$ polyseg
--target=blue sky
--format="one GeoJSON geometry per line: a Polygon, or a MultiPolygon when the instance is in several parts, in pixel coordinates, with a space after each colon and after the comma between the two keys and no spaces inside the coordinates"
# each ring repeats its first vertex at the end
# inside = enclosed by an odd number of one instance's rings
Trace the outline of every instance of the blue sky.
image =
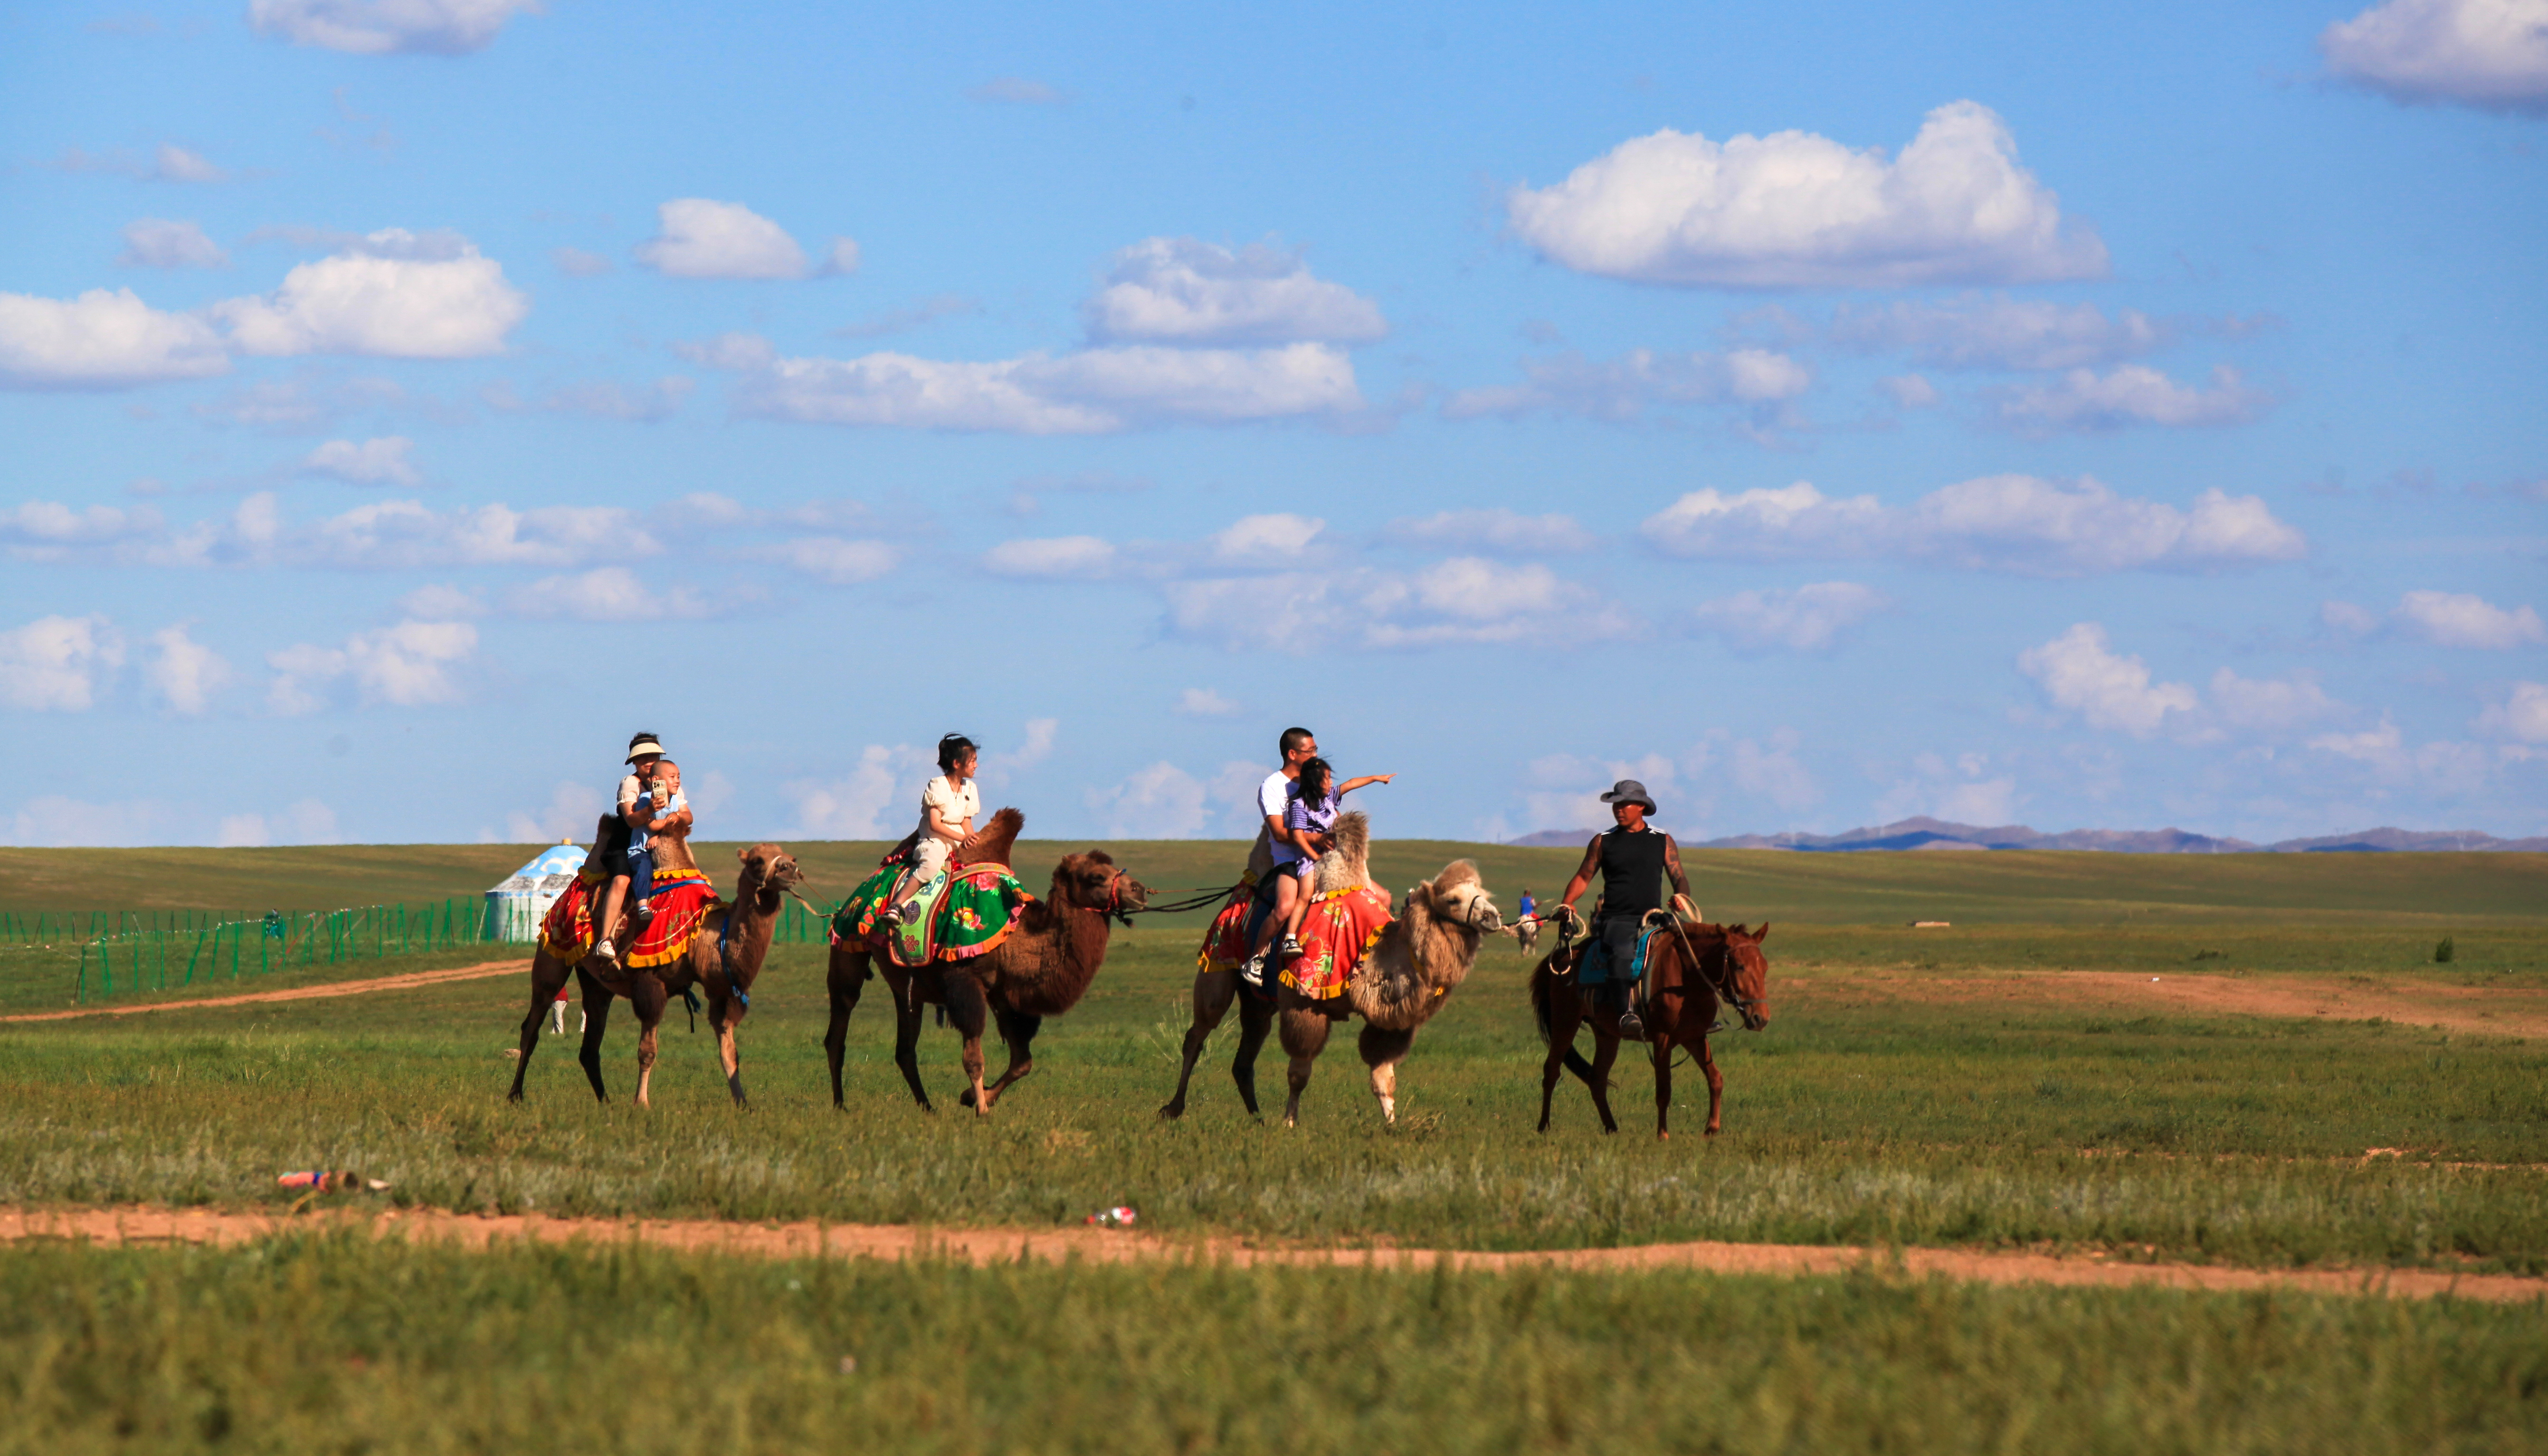
{"type": "Polygon", "coordinates": [[[248,6],[20,6],[0,15],[0,725],[35,775],[0,813],[0,843],[526,842],[588,827],[633,730],[667,738],[715,837],[890,837],[906,827],[939,733],[986,743],[990,790],[1045,836],[1235,834],[1282,726],[1312,725],[1343,772],[1400,774],[1370,798],[1381,834],[1491,838],[1592,822],[1612,776],[1644,777],[1684,835],[1847,827],[1918,814],[2046,828],[2173,826],[2261,840],[2389,824],[2536,835],[2548,818],[2548,2],[2528,0],[2198,6],[1297,6],[1262,13],[950,5],[905,12],[457,0],[257,0],[248,6]]]}

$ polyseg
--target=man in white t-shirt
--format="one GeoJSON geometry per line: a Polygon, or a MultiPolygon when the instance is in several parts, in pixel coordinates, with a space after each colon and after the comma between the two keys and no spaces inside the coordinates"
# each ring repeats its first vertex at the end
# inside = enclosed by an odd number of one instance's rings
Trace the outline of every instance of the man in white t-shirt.
{"type": "Polygon", "coordinates": [[[1315,735],[1304,727],[1286,729],[1277,741],[1283,766],[1262,781],[1257,794],[1261,823],[1257,842],[1269,851],[1273,869],[1273,906],[1252,938],[1250,956],[1240,968],[1241,978],[1251,986],[1262,986],[1268,949],[1275,932],[1289,921],[1293,907],[1303,888],[1293,866],[1311,854],[1307,844],[1284,824],[1288,799],[1303,765],[1319,754],[1315,735]]]}

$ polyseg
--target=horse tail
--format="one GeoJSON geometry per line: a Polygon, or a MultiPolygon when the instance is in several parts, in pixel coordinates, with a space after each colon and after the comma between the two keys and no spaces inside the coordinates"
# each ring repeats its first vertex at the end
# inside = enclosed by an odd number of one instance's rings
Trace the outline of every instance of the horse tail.
{"type": "Polygon", "coordinates": [[[1544,960],[1533,969],[1528,982],[1528,992],[1538,1033],[1545,1046],[1552,1038],[1550,1002],[1552,975],[1548,963],[1544,960]]]}

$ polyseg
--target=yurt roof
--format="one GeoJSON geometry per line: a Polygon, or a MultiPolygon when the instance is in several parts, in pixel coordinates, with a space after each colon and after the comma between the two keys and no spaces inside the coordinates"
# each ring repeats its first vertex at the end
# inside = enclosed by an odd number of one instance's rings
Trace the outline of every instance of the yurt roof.
{"type": "Polygon", "coordinates": [[[572,875],[580,869],[588,855],[584,848],[568,843],[549,848],[507,877],[506,883],[525,880],[535,882],[547,876],[561,874],[572,875]]]}

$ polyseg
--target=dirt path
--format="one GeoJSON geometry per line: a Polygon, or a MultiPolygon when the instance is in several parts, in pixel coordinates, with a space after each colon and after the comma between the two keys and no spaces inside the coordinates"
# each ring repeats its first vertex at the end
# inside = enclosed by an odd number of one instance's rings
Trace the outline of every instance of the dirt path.
{"type": "Polygon", "coordinates": [[[2457,1032],[2536,1040],[2548,1039],[2548,990],[2423,984],[2405,988],[2351,977],[2064,971],[1978,972],[1833,971],[1796,983],[1817,990],[1861,989],[1926,1003],[1996,1001],[2151,1014],[2157,1012],[2349,1020],[2379,1019],[2457,1032]]]}
{"type": "Polygon", "coordinates": [[[127,1016],[155,1012],[354,996],[523,972],[529,965],[525,956],[468,966],[261,992],[127,1005],[82,1007],[70,1010],[0,1016],[0,1024],[42,1022],[96,1016],[127,1016]]]}
{"type": "Polygon", "coordinates": [[[1445,1259],[1461,1270],[1502,1272],[1537,1267],[1592,1271],[1671,1268],[1789,1276],[1841,1273],[1863,1268],[2003,1285],[2144,1286],[2206,1291],[2270,1290],[2423,1299],[2445,1296],[2506,1303],[2548,1301],[2548,1279],[2423,1270],[2272,1271],[2003,1252],[1693,1242],[1602,1249],[1498,1253],[1412,1249],[1261,1248],[1223,1240],[1175,1241],[1136,1232],[1087,1228],[972,1229],[918,1227],[469,1216],[425,1209],[370,1214],[345,1209],[307,1217],[136,1208],[58,1211],[0,1210],[0,1241],[62,1237],[116,1246],[147,1243],[237,1244],[284,1231],[346,1228],[476,1247],[522,1239],[546,1244],[638,1242],[662,1247],[766,1257],[945,1258],[980,1265],[1021,1260],[1125,1263],[1164,1260],[1227,1261],[1235,1265],[1374,1267],[1422,1271],[1445,1259]]]}

